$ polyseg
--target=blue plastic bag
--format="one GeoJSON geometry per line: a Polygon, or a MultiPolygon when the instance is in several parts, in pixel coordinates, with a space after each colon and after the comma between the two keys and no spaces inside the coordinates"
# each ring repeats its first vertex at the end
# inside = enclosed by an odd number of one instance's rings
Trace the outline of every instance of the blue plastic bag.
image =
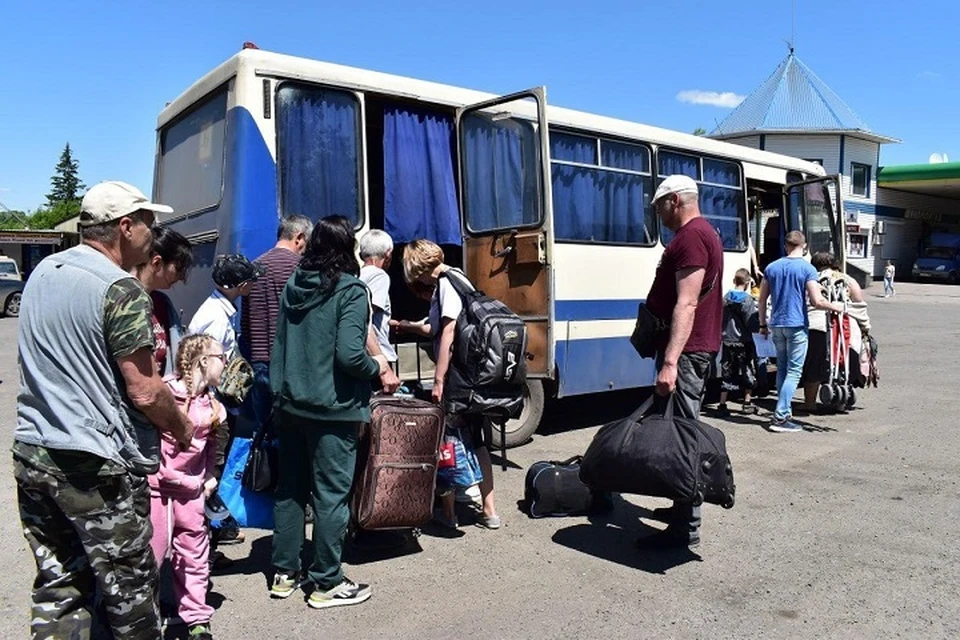
{"type": "Polygon", "coordinates": [[[236,437],[232,442],[219,487],[218,494],[241,527],[268,529],[274,529],[274,498],[272,493],[264,492],[255,492],[242,485],[243,474],[251,447],[252,439],[236,437]]]}
{"type": "Polygon", "coordinates": [[[468,430],[457,427],[448,426],[446,430],[445,442],[454,444],[454,452],[455,466],[438,468],[437,475],[438,484],[443,488],[461,487],[466,488],[480,483],[484,477],[470,439],[468,430]]]}

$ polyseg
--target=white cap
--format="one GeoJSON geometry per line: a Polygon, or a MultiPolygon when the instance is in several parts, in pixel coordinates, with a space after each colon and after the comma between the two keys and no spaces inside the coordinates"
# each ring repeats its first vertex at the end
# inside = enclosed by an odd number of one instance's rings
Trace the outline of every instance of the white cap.
{"type": "Polygon", "coordinates": [[[650,204],[656,203],[656,201],[665,196],[676,193],[691,193],[698,194],[698,188],[696,182],[688,176],[679,174],[675,174],[665,178],[658,187],[650,204]]]}
{"type": "Polygon", "coordinates": [[[110,222],[141,210],[147,210],[159,213],[173,213],[172,207],[150,202],[144,194],[135,187],[127,183],[119,181],[104,181],[90,188],[82,199],[80,218],[79,222],[80,226],[93,226],[110,222]]]}

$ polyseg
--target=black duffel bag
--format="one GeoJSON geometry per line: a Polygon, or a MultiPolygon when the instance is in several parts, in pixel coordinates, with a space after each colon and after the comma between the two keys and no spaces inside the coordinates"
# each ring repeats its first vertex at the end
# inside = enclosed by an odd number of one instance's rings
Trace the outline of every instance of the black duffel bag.
{"type": "Polygon", "coordinates": [[[697,420],[674,416],[674,396],[668,399],[664,414],[650,413],[657,396],[653,395],[629,417],[606,424],[597,433],[583,457],[579,476],[593,491],[607,491],[669,498],[681,503],[699,504],[706,502],[732,508],[734,504],[735,488],[732,466],[726,451],[725,438],[722,432],[697,420]]]}
{"type": "Polygon", "coordinates": [[[593,491],[580,480],[580,466],[581,456],[576,456],[564,461],[539,461],[530,466],[526,474],[524,500],[524,511],[532,517],[587,515],[605,513],[612,509],[612,500],[609,493],[593,491]]]}

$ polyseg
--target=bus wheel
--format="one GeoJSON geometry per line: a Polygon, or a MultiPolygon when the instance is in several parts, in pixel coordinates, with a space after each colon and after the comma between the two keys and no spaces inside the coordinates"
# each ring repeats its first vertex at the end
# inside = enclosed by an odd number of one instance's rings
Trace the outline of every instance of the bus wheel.
{"type": "MultiPolygon", "coordinates": [[[[506,424],[506,444],[507,448],[517,447],[529,441],[538,428],[544,410],[545,394],[542,380],[536,379],[527,379],[524,391],[524,406],[519,418],[509,420],[506,424]]],[[[492,449],[499,449],[501,438],[498,427],[494,425],[492,449]]]]}

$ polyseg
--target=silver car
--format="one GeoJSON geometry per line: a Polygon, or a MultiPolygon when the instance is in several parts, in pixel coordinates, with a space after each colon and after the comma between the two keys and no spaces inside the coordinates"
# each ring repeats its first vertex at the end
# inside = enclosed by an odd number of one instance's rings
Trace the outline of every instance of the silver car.
{"type": "Polygon", "coordinates": [[[5,316],[16,317],[19,315],[22,294],[24,283],[18,280],[8,280],[0,279],[0,313],[5,316]]]}

